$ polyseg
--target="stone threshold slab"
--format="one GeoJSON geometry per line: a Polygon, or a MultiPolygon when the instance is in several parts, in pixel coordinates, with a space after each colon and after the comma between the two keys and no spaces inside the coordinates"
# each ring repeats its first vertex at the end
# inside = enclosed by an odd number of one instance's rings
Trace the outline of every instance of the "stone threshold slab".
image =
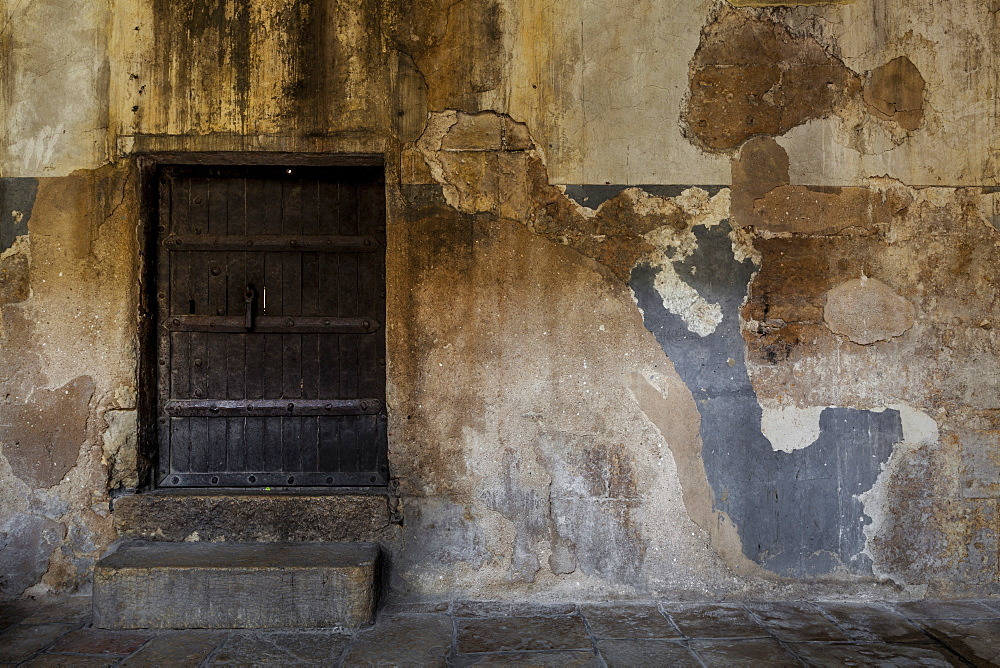
{"type": "Polygon", "coordinates": [[[304,628],[333,627],[356,628],[373,622],[377,601],[380,551],[373,543],[179,543],[138,541],[124,544],[99,561],[95,569],[93,598],[94,626],[109,629],[146,628],[304,628]]]}

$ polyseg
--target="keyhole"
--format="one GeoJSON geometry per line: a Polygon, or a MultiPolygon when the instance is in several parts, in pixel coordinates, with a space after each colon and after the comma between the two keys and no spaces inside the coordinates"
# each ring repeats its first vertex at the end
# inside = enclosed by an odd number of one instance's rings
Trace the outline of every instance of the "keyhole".
{"type": "Polygon", "coordinates": [[[196,312],[196,301],[193,299],[189,301],[189,314],[195,314],[196,312]]]}

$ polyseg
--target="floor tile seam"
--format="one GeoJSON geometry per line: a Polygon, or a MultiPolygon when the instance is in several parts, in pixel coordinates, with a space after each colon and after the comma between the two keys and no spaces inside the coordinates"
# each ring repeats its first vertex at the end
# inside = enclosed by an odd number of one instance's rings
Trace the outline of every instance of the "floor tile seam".
{"type": "Polygon", "coordinates": [[[663,616],[679,635],[679,637],[686,640],[689,638],[686,633],[682,630],[677,622],[673,618],[666,609],[664,602],[657,602],[657,611],[663,616]]]}
{"type": "Polygon", "coordinates": [[[897,608],[898,614],[903,617],[910,623],[921,631],[925,636],[931,640],[931,645],[942,648],[946,654],[951,654],[967,665],[974,665],[960,653],[943,640],[932,634],[928,628],[920,622],[931,621],[954,621],[956,620],[943,619],[939,620],[931,619],[924,619],[912,618],[905,616],[903,610],[897,608]]]}
{"type": "Polygon", "coordinates": [[[576,604],[576,610],[580,617],[592,646],[592,651],[600,663],[605,668],[607,668],[608,664],[602,654],[597,640],[586,614],[584,615],[581,604],[576,604]]]}
{"type": "MultiPolygon", "coordinates": [[[[925,627],[918,622],[921,621],[935,621],[933,620],[916,620],[913,622],[931,641],[930,645],[940,647],[946,654],[950,654],[956,657],[965,664],[969,666],[975,665],[972,661],[968,659],[962,654],[951,646],[948,642],[934,635],[925,627]]],[[[941,620],[945,622],[950,620],[941,620]]]]}
{"type": "Polygon", "coordinates": [[[75,631],[82,629],[85,625],[83,622],[68,629],[53,639],[48,643],[37,649],[31,654],[14,665],[21,665],[44,653],[58,642],[62,638],[75,631]]]}
{"type": "Polygon", "coordinates": [[[826,619],[836,627],[844,636],[850,640],[855,640],[855,635],[850,632],[838,622],[835,618],[820,607],[818,603],[810,600],[806,600],[805,603],[812,606],[816,610],[826,619]]]}
{"type": "Polygon", "coordinates": [[[787,642],[777,636],[774,632],[763,620],[756,612],[745,603],[738,604],[750,618],[759,625],[767,632],[769,637],[776,641],[785,651],[802,665],[807,666],[807,662],[794,652],[787,642]]]}
{"type": "Polygon", "coordinates": [[[198,664],[199,668],[205,667],[211,665],[210,663],[230,639],[236,635],[231,629],[230,632],[223,635],[213,649],[209,652],[206,655],[198,664]]]}
{"type": "Polygon", "coordinates": [[[358,636],[360,635],[360,631],[356,630],[351,634],[340,655],[334,662],[334,666],[339,667],[343,666],[349,653],[358,645],[358,636]]]}
{"type": "Polygon", "coordinates": [[[458,618],[453,614],[454,600],[449,606],[449,611],[446,616],[451,622],[451,637],[449,651],[445,657],[446,665],[450,666],[459,654],[458,649],[458,618]]]}

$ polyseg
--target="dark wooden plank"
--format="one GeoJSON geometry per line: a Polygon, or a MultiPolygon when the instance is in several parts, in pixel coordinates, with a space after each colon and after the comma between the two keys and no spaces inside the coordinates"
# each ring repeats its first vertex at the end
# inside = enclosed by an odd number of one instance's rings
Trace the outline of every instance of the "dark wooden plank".
{"type": "Polygon", "coordinates": [[[226,398],[229,373],[229,364],[227,340],[229,335],[222,333],[209,333],[204,335],[206,340],[204,365],[207,369],[206,376],[205,398],[226,398]]]}
{"type": "Polygon", "coordinates": [[[318,417],[319,441],[317,463],[320,471],[340,471],[340,452],[339,448],[341,419],[332,417],[318,417]]]}
{"type": "Polygon", "coordinates": [[[281,471],[282,459],[282,420],[285,418],[275,417],[263,418],[264,426],[263,453],[263,471],[281,471]]]}
{"type": "Polygon", "coordinates": [[[245,454],[244,466],[245,470],[251,472],[259,472],[264,470],[264,424],[265,418],[245,418],[246,423],[245,432],[245,454]]]}
{"type": "Polygon", "coordinates": [[[190,472],[191,438],[190,418],[173,418],[169,420],[171,435],[170,442],[169,471],[174,472],[190,472]]]}
{"type": "Polygon", "coordinates": [[[264,398],[265,348],[266,334],[250,333],[245,336],[246,363],[245,376],[245,398],[252,399],[264,398]]]}
{"type": "Polygon", "coordinates": [[[208,334],[197,332],[189,333],[190,341],[190,381],[191,389],[190,396],[197,398],[204,398],[208,396],[208,354],[207,340],[208,334]]]}
{"type": "Polygon", "coordinates": [[[224,180],[225,186],[225,194],[227,202],[227,223],[223,234],[230,235],[244,235],[246,231],[246,178],[231,177],[224,180]]]}
{"type": "Polygon", "coordinates": [[[191,232],[195,234],[206,234],[210,233],[209,226],[209,209],[208,205],[209,193],[209,180],[205,178],[191,178],[190,183],[189,210],[191,232]]]}
{"type": "Polygon", "coordinates": [[[338,235],[340,228],[339,221],[339,187],[337,183],[321,179],[317,184],[317,221],[319,233],[338,235]]]}
{"type": "Polygon", "coordinates": [[[253,359],[247,360],[246,355],[246,346],[247,334],[234,333],[225,335],[226,347],[227,373],[225,398],[232,399],[242,399],[247,397],[246,379],[248,366],[257,364],[258,360],[253,359]]]}
{"type": "Polygon", "coordinates": [[[356,235],[358,232],[358,185],[354,182],[342,182],[338,184],[338,226],[339,234],[346,235],[356,235]]]}
{"type": "Polygon", "coordinates": [[[241,417],[231,417],[226,419],[227,427],[227,454],[226,452],[227,471],[237,472],[246,471],[246,447],[245,428],[247,418],[241,417]]]}
{"type": "Polygon", "coordinates": [[[263,398],[270,399],[282,399],[282,386],[283,376],[282,367],[283,355],[281,334],[264,334],[263,375],[263,398]]]}
{"type": "Polygon", "coordinates": [[[282,314],[288,316],[298,316],[302,314],[302,296],[303,286],[302,253],[296,252],[284,252],[282,256],[282,314]]]}
{"type": "Polygon", "coordinates": [[[321,206],[319,184],[315,177],[309,176],[300,180],[300,214],[301,234],[306,237],[322,234],[320,207],[321,206]]]}
{"type": "Polygon", "coordinates": [[[170,190],[170,212],[171,218],[169,228],[170,234],[191,234],[193,228],[190,222],[190,198],[191,184],[190,179],[182,178],[169,178],[168,182],[170,190]]]}
{"type": "Polygon", "coordinates": [[[228,440],[227,423],[227,418],[205,418],[208,422],[209,441],[208,442],[208,459],[206,472],[222,472],[228,470],[227,463],[228,440]]]}
{"type": "Polygon", "coordinates": [[[301,334],[281,334],[282,342],[282,398],[295,399],[302,397],[302,376],[301,334]]]}
{"type": "Polygon", "coordinates": [[[208,462],[209,422],[211,418],[192,417],[190,418],[182,418],[190,422],[191,443],[189,462],[189,470],[192,472],[208,472],[208,462]]]}
{"type": "Polygon", "coordinates": [[[318,457],[319,421],[321,418],[314,416],[301,418],[302,431],[300,435],[301,471],[319,471],[318,464],[318,457]]]}
{"type": "Polygon", "coordinates": [[[282,186],[281,181],[270,179],[265,179],[261,184],[264,195],[263,204],[263,227],[261,232],[265,234],[281,234],[283,226],[282,219],[282,186]]]}
{"type": "Polygon", "coordinates": [[[287,235],[299,235],[302,231],[302,187],[301,180],[297,178],[288,178],[281,181],[282,225],[282,232],[287,235]]]}
{"type": "Polygon", "coordinates": [[[180,399],[193,397],[191,382],[191,367],[192,363],[191,350],[191,341],[192,333],[182,332],[172,332],[170,336],[170,389],[166,396],[160,396],[160,407],[171,398],[176,398],[180,399]]]}
{"type": "Polygon", "coordinates": [[[303,252],[301,263],[301,273],[302,285],[300,311],[302,315],[313,316],[330,315],[324,313],[321,309],[321,299],[320,294],[322,277],[320,259],[322,254],[314,252],[303,252]]]}
{"type": "Polygon", "coordinates": [[[285,315],[282,300],[282,279],[284,254],[279,252],[264,253],[264,277],[262,295],[262,307],[259,315],[276,316],[285,315]]]}
{"type": "Polygon", "coordinates": [[[296,417],[281,418],[282,424],[282,464],[280,470],[288,472],[302,471],[301,462],[301,441],[300,437],[301,433],[301,423],[304,418],[296,417]]]}
{"type": "Polygon", "coordinates": [[[301,334],[301,356],[300,360],[302,399],[314,399],[321,398],[319,383],[320,350],[319,345],[321,334],[301,334]]]}
{"type": "Polygon", "coordinates": [[[265,199],[267,195],[264,188],[264,181],[260,179],[255,179],[245,178],[246,198],[246,234],[251,235],[258,235],[265,233],[265,199]]]}
{"type": "Polygon", "coordinates": [[[207,223],[205,233],[214,235],[219,234],[227,234],[229,222],[228,199],[228,179],[208,179],[207,184],[207,223]]]}
{"type": "Polygon", "coordinates": [[[359,470],[359,465],[361,445],[359,438],[358,422],[356,416],[347,416],[340,418],[342,422],[339,432],[338,453],[339,466],[337,470],[345,472],[355,472],[359,470]]]}

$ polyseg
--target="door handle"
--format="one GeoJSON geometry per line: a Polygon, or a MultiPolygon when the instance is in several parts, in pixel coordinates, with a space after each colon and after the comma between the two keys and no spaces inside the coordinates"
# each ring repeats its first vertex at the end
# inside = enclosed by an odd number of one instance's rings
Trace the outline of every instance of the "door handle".
{"type": "Polygon", "coordinates": [[[245,307],[245,330],[252,330],[254,323],[254,304],[256,296],[256,293],[252,284],[247,284],[244,295],[245,307]]]}

